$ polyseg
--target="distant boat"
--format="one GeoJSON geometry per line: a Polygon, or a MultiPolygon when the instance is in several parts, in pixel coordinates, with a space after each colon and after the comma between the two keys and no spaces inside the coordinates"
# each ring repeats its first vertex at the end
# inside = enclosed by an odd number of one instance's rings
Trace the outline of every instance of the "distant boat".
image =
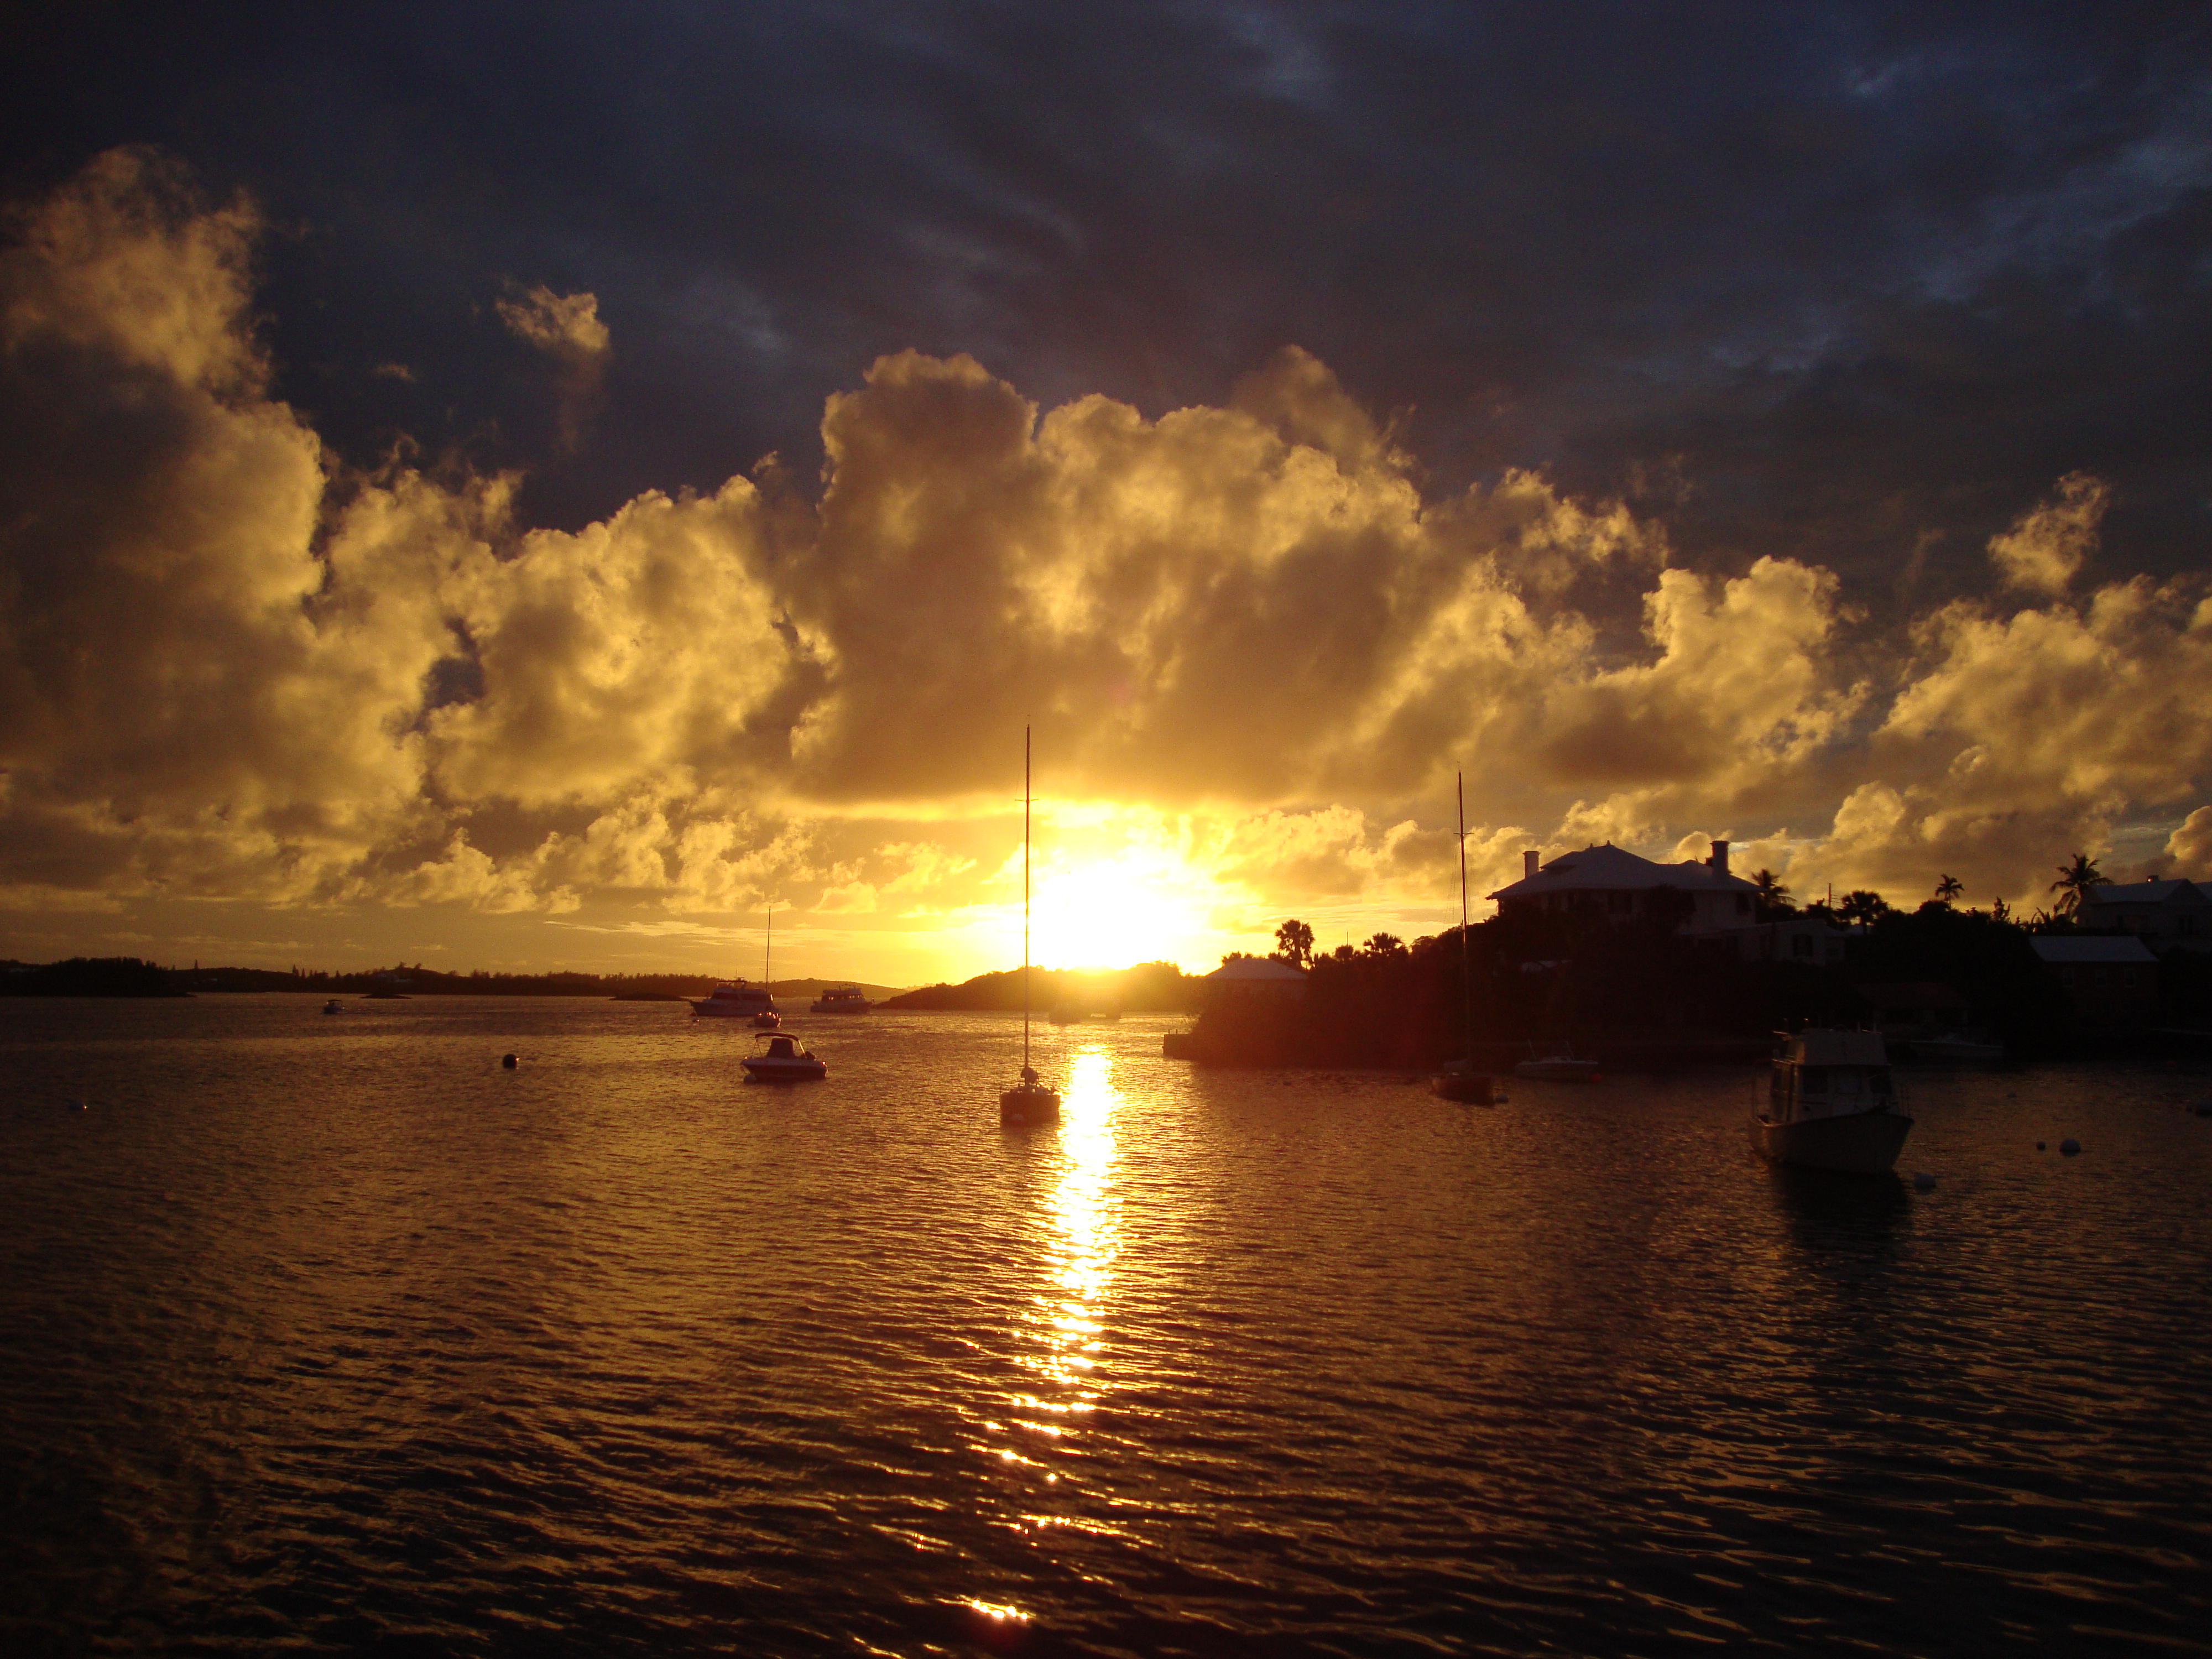
{"type": "Polygon", "coordinates": [[[716,987],[706,999],[688,1000],[696,1016],[706,1018],[731,1018],[749,1019],[757,1025],[770,1027],[780,1024],[780,1018],[768,988],[740,980],[716,987]]]}
{"type": "Polygon", "coordinates": [[[1498,1098],[1493,1078],[1473,1063],[1472,989],[1468,938],[1468,906],[1465,852],[1463,773],[1457,775],[1459,867],[1462,901],[1462,916],[1461,932],[1462,982],[1462,1058],[1447,1062],[1429,1078],[1430,1091],[1439,1098],[1466,1103],[1495,1104],[1498,1098]]]}
{"type": "Polygon", "coordinates": [[[1514,1076],[1524,1079],[1559,1082],[1595,1083],[1603,1080],[1598,1060],[1573,1056],[1571,1052],[1526,1060],[1514,1066],[1514,1076]]]}
{"type": "Polygon", "coordinates": [[[1115,1023],[1121,1017],[1119,1011],[1089,1012],[1077,1006],[1062,1006],[1053,1010],[1047,1017],[1049,1022],[1057,1026],[1091,1023],[1115,1023]]]}
{"type": "Polygon", "coordinates": [[[322,1012],[326,1015],[333,1015],[341,1014],[346,1012],[344,1006],[338,999],[333,998],[327,1000],[323,1008],[322,1012]]]}
{"type": "Polygon", "coordinates": [[[1878,1032],[1809,1030],[1796,1034],[1781,1033],[1771,1076],[1767,1109],[1753,1113],[1747,1128],[1753,1148],[1771,1161],[1820,1170],[1878,1175],[1891,1171],[1914,1121],[1899,1109],[1884,1041],[1878,1032]]]}
{"type": "Polygon", "coordinates": [[[865,1013],[874,1005],[856,985],[826,987],[822,994],[811,1006],[811,1012],[816,1013],[865,1013]]]}
{"type": "Polygon", "coordinates": [[[756,1037],[756,1053],[740,1060],[748,1075],[760,1081],[818,1080],[826,1078],[826,1063],[810,1054],[795,1035],[781,1032],[765,1032],[756,1037]]]}
{"type": "Polygon", "coordinates": [[[1053,1122],[1060,1120],[1061,1102],[1059,1093],[1042,1082],[1030,1063],[1030,729],[1024,726],[1024,908],[1023,982],[1024,997],[1023,1017],[1024,1060],[1018,1084],[1000,1094],[1001,1123],[1018,1125],[1053,1122]]]}

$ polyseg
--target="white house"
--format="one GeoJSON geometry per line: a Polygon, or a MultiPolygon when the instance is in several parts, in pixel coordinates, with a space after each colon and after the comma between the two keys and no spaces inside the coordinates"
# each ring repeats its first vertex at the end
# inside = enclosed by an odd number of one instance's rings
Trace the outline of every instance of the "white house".
{"type": "Polygon", "coordinates": [[[1608,844],[1565,854],[1540,865],[1535,850],[1524,854],[1524,878],[1486,896],[1499,905],[1501,915],[1516,913],[1595,915],[1622,921],[1679,908],[1686,897],[1690,909],[1676,930],[1686,936],[1714,936],[1754,924],[1756,889],[1753,883],[1729,873],[1729,842],[1716,839],[1710,859],[1662,865],[1608,844]]]}
{"type": "Polygon", "coordinates": [[[1294,996],[1301,991],[1307,980],[1306,971],[1279,957],[1233,957],[1222,966],[1202,977],[1208,1001],[1229,998],[1269,999],[1294,996]]]}

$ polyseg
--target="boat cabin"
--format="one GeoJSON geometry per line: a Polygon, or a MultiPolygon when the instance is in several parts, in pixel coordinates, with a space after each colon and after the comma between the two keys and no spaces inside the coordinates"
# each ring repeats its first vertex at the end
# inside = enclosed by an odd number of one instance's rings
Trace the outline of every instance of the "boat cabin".
{"type": "Polygon", "coordinates": [[[1884,1039],[1873,1031],[1808,1030],[1796,1033],[1779,1033],[1770,1085],[1770,1116],[1775,1123],[1784,1124],[1812,1119],[1899,1109],[1884,1039]]]}
{"type": "Polygon", "coordinates": [[[804,1060],[812,1058],[796,1037],[780,1033],[756,1038],[760,1057],[771,1060],[804,1060]]]}

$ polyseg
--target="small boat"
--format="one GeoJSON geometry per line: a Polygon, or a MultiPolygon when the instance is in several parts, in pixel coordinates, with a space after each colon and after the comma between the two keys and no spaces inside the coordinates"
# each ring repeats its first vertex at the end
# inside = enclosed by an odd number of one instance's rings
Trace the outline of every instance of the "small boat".
{"type": "Polygon", "coordinates": [[[346,1012],[344,1005],[338,999],[333,998],[326,1001],[322,1010],[325,1015],[333,1015],[341,1014],[346,1012]]]}
{"type": "Polygon", "coordinates": [[[1000,1095],[1001,1123],[1012,1127],[1060,1121],[1061,1101],[1058,1092],[1042,1083],[1030,1063],[1030,730],[1024,726],[1024,907],[1023,981],[1024,997],[1023,1017],[1024,1062],[1018,1084],[1000,1095]]]}
{"type": "Polygon", "coordinates": [[[1057,1026],[1091,1023],[1115,1023],[1121,1017],[1118,1011],[1091,1012],[1079,1007],[1064,1006],[1051,1011],[1047,1017],[1049,1022],[1057,1026]]]}
{"type": "Polygon", "coordinates": [[[697,1017],[745,1018],[758,1027],[769,1030],[781,1024],[781,1018],[768,988],[740,980],[719,986],[705,999],[688,999],[697,1017]]]}
{"type": "Polygon", "coordinates": [[[764,1032],[756,1038],[756,1052],[739,1062],[748,1075],[758,1080],[771,1081],[817,1080],[826,1078],[827,1064],[811,1054],[794,1035],[779,1032],[764,1032]]]}
{"type": "Polygon", "coordinates": [[[1752,1146],[1770,1161],[1820,1170],[1877,1175],[1891,1171],[1914,1121],[1899,1109],[1884,1041],[1879,1032],[1809,1030],[1796,1034],[1779,1033],[1771,1079],[1769,1107],[1751,1115],[1748,1128],[1752,1146]]]}
{"type": "Polygon", "coordinates": [[[1595,1083],[1602,1081],[1602,1073],[1597,1060],[1575,1057],[1570,1052],[1524,1060],[1514,1066],[1514,1076],[1524,1079],[1550,1081],[1580,1083],[1595,1083]]]}
{"type": "Polygon", "coordinates": [[[1997,1064],[2005,1060],[2004,1044],[1975,1034],[1955,1032],[1929,1037],[1914,1038],[1906,1045],[1911,1058],[1919,1062],[1959,1064],[1997,1064]]]}
{"type": "Polygon", "coordinates": [[[873,1005],[856,985],[826,987],[822,994],[811,1006],[811,1012],[828,1014],[867,1012],[873,1005]]]}
{"type": "Polygon", "coordinates": [[[1491,1074],[1475,1067],[1471,1058],[1474,1048],[1471,966],[1468,942],[1468,905],[1465,851],[1463,774],[1457,775],[1459,865],[1462,901],[1461,941],[1462,992],[1462,1039],[1468,1058],[1448,1061],[1429,1078],[1429,1091],[1438,1098],[1465,1103],[1497,1104],[1501,1097],[1491,1074]]]}

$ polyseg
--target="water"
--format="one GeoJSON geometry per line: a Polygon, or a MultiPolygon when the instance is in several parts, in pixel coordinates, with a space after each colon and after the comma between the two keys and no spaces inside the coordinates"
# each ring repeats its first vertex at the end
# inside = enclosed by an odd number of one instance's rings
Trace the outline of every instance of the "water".
{"type": "Polygon", "coordinates": [[[307,998],[211,997],[176,1003],[0,1002],[0,1638],[9,1652],[1312,1654],[1316,1653],[2208,1651],[2212,1121],[2181,1111],[2212,1079],[2168,1069],[2069,1068],[1909,1079],[1917,1125],[1900,1165],[1940,1184],[1784,1178],[1751,1158],[1741,1124],[1756,1084],[1744,1074],[1515,1088],[1503,1108],[1454,1107],[1388,1076],[1203,1073],[1158,1058],[1162,1019],[1040,1035],[1041,1062],[1069,1097],[1060,1130],[1001,1132],[994,1100],[1019,1062],[1017,1022],[935,1014],[799,1021],[833,1067],[827,1084],[775,1089],[736,1081],[749,1033],[692,1024],[680,1005],[422,999],[325,1018],[307,998]]]}

